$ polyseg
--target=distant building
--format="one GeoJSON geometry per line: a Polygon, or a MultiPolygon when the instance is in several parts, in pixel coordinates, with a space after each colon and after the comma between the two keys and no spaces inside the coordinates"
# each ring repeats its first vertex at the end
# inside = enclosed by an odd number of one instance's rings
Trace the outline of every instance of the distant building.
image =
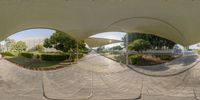
{"type": "MultiPolygon", "coordinates": [[[[45,38],[28,38],[26,39],[19,40],[17,41],[22,41],[26,43],[27,47],[27,51],[35,51],[36,49],[34,48],[38,45],[43,45],[45,38]]],[[[3,52],[10,51],[11,47],[11,44],[16,42],[18,42],[12,39],[7,39],[1,42],[0,43],[0,52],[3,52]]],[[[57,52],[59,51],[53,48],[44,48],[44,52],[57,52]]]]}
{"type": "Polygon", "coordinates": [[[0,44],[0,51],[3,52],[7,51],[6,46],[5,44],[0,44]]]}
{"type": "MultiPolygon", "coordinates": [[[[38,45],[43,45],[45,38],[30,38],[21,40],[19,40],[25,42],[27,46],[27,51],[35,51],[35,47],[38,45]]],[[[48,52],[57,52],[57,50],[53,48],[45,48],[45,50],[43,51],[48,52]]]]}
{"type": "Polygon", "coordinates": [[[15,42],[15,40],[14,39],[10,39],[8,38],[4,40],[5,41],[0,42],[0,50],[1,52],[10,51],[11,47],[11,44],[15,42]]]}
{"type": "Polygon", "coordinates": [[[43,45],[44,41],[44,38],[30,38],[21,40],[19,40],[25,42],[27,46],[27,51],[34,51],[35,50],[35,46],[38,45],[43,45]]]}

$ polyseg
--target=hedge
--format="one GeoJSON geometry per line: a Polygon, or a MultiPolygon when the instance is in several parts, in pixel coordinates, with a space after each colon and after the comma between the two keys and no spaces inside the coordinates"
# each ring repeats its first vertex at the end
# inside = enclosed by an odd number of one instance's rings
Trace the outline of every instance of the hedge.
{"type": "Polygon", "coordinates": [[[79,59],[83,57],[83,53],[79,53],[78,57],[79,59]]]}
{"type": "Polygon", "coordinates": [[[10,52],[2,52],[1,55],[4,56],[16,56],[10,52]]]}
{"type": "Polygon", "coordinates": [[[138,54],[134,54],[136,55],[132,55],[130,56],[131,64],[138,64],[142,58],[142,55],[138,54]]]}
{"type": "Polygon", "coordinates": [[[200,54],[200,50],[196,51],[199,53],[197,54],[200,54]]]}
{"type": "Polygon", "coordinates": [[[68,59],[69,59],[69,55],[67,54],[61,54],[63,55],[59,54],[41,54],[41,59],[47,61],[62,61],[68,59]]]}
{"type": "MultiPolygon", "coordinates": [[[[83,53],[79,53],[78,56],[79,59],[83,57],[85,55],[83,53]]],[[[72,54],[71,57],[72,59],[76,59],[77,57],[77,55],[76,54],[72,54]]]]}
{"type": "Polygon", "coordinates": [[[159,55],[158,57],[162,60],[172,60],[174,58],[170,55],[159,55]]]}
{"type": "Polygon", "coordinates": [[[21,55],[27,58],[33,58],[34,54],[33,53],[29,53],[28,52],[24,53],[21,53],[21,55]]]}

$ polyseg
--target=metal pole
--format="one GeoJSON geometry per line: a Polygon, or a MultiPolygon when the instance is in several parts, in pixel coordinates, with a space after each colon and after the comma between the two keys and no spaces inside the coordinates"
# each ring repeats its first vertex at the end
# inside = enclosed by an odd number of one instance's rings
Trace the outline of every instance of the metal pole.
{"type": "Polygon", "coordinates": [[[128,32],[126,35],[126,40],[125,38],[126,42],[125,40],[126,52],[126,65],[130,64],[128,62],[128,32]]]}

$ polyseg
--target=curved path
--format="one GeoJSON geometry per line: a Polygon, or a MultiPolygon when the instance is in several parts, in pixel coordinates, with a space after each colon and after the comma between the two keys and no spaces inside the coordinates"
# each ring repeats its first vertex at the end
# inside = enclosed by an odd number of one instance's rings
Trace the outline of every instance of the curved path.
{"type": "Polygon", "coordinates": [[[88,55],[81,60],[78,64],[68,66],[64,68],[52,71],[40,72],[27,70],[19,67],[5,60],[0,60],[0,94],[1,100],[88,100],[86,99],[95,100],[102,100],[106,99],[117,100],[135,100],[139,99],[144,100],[198,100],[200,96],[200,65],[198,62],[195,66],[180,74],[168,77],[158,77],[146,76],[132,70],[125,66],[97,54],[93,52],[88,55]]]}
{"type": "Polygon", "coordinates": [[[199,62],[198,55],[193,54],[191,55],[184,56],[169,62],[164,64],[155,65],[151,66],[139,66],[129,65],[129,69],[130,68],[139,73],[150,76],[159,77],[166,77],[176,75],[184,72],[196,66],[199,62]]]}

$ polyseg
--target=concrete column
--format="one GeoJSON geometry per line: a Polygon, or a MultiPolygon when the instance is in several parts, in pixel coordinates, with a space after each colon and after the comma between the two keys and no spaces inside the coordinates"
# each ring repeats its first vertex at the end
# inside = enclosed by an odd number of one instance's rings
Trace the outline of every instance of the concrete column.
{"type": "Polygon", "coordinates": [[[184,46],[183,51],[183,56],[187,55],[184,53],[189,50],[189,46],[184,46]]]}
{"type": "Polygon", "coordinates": [[[128,59],[128,34],[127,32],[125,39],[126,37],[125,41],[126,39],[125,43],[126,51],[126,55],[125,53],[126,57],[126,65],[128,65],[129,64],[128,59]]]}
{"type": "Polygon", "coordinates": [[[78,62],[79,56],[78,58],[79,54],[78,48],[78,44],[77,42],[76,49],[76,63],[78,63],[78,62]]]}

